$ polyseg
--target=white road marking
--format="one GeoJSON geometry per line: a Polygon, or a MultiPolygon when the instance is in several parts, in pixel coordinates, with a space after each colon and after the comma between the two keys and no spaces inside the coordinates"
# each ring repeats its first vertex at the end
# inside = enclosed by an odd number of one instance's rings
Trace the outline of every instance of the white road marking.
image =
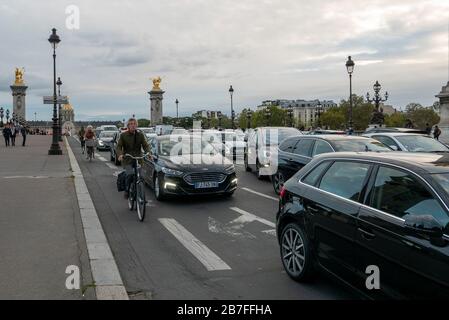
{"type": "Polygon", "coordinates": [[[265,219],[259,217],[253,214],[236,207],[231,207],[230,209],[242,215],[238,218],[232,221],[232,223],[237,223],[244,224],[249,222],[258,221],[272,228],[275,228],[275,223],[269,221],[265,219]]]}
{"type": "Polygon", "coordinates": [[[72,137],[79,143],[80,143],[80,140],[76,137],[72,137]]]}
{"type": "Polygon", "coordinates": [[[187,230],[174,219],[165,219],[161,218],[159,220],[164,227],[191,253],[205,266],[208,271],[231,270],[231,268],[220,258],[199,240],[196,238],[187,230]]]}
{"type": "Polygon", "coordinates": [[[104,162],[108,162],[108,160],[101,156],[101,155],[97,153],[96,152],[95,157],[104,162]]]}
{"type": "Polygon", "coordinates": [[[243,188],[241,188],[241,189],[246,191],[260,196],[265,198],[270,199],[277,202],[278,200],[279,202],[279,199],[274,197],[270,196],[264,194],[253,190],[245,187],[243,188]]]}
{"type": "Polygon", "coordinates": [[[224,224],[217,220],[209,216],[208,221],[208,228],[211,233],[220,234],[224,234],[231,237],[238,238],[243,238],[256,239],[256,236],[246,231],[242,230],[244,226],[244,224],[233,224],[232,222],[227,224],[224,224]]]}
{"type": "Polygon", "coordinates": [[[269,230],[265,230],[261,232],[267,234],[269,235],[277,237],[276,236],[276,231],[275,229],[271,229],[269,230]]]}

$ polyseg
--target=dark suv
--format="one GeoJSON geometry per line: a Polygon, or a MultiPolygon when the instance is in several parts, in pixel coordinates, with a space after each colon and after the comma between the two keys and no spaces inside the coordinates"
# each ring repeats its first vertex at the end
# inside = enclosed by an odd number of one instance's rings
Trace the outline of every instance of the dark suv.
{"type": "Polygon", "coordinates": [[[318,156],[287,182],[281,192],[277,222],[277,231],[283,265],[289,276],[298,281],[309,280],[317,268],[327,271],[372,298],[382,298],[386,296],[396,298],[419,298],[432,299],[449,298],[449,159],[448,155],[389,152],[385,153],[337,153],[318,156]]]}
{"type": "Polygon", "coordinates": [[[371,138],[340,135],[318,135],[316,136],[304,135],[302,136],[297,136],[286,139],[279,147],[278,156],[277,171],[271,178],[274,190],[278,195],[284,182],[294,175],[299,170],[304,166],[311,161],[312,157],[320,154],[332,152],[365,151],[391,151],[391,149],[380,142],[371,138]]]}

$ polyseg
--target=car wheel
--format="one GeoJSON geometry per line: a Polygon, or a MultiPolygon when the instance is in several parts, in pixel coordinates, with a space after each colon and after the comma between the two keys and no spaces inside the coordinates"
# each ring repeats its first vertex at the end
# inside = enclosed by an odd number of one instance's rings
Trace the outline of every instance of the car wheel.
{"type": "Polygon", "coordinates": [[[164,181],[159,179],[159,178],[156,173],[155,175],[156,175],[154,183],[154,190],[155,196],[158,201],[163,201],[165,197],[164,191],[162,186],[164,181]]]}
{"type": "Polygon", "coordinates": [[[116,160],[114,158],[111,151],[110,156],[110,161],[113,162],[116,160]]]}
{"type": "Polygon", "coordinates": [[[278,171],[277,173],[272,176],[272,182],[275,193],[279,195],[280,193],[280,191],[285,182],[285,179],[282,173],[278,171]]]}
{"type": "Polygon", "coordinates": [[[308,239],[301,227],[294,223],[289,224],[282,230],[280,247],[281,259],[285,270],[290,277],[296,281],[301,282],[305,282],[312,279],[313,277],[314,266],[312,252],[308,239]]]}

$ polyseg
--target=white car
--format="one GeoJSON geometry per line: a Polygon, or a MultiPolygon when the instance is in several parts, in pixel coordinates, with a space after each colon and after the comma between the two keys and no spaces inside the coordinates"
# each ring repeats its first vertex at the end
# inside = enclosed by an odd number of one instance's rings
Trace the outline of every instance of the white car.
{"type": "Polygon", "coordinates": [[[387,132],[382,133],[377,133],[365,134],[362,136],[370,137],[375,139],[381,142],[394,150],[398,151],[413,152],[449,152],[449,148],[445,145],[438,141],[427,135],[419,134],[405,133],[387,132]]]}

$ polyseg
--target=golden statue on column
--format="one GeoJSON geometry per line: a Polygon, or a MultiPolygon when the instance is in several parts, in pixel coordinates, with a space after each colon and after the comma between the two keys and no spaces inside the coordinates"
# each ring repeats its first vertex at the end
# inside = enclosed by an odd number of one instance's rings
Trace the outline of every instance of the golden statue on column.
{"type": "Polygon", "coordinates": [[[15,71],[15,85],[23,85],[24,83],[23,76],[25,71],[23,67],[22,69],[16,68],[15,71]]]}

